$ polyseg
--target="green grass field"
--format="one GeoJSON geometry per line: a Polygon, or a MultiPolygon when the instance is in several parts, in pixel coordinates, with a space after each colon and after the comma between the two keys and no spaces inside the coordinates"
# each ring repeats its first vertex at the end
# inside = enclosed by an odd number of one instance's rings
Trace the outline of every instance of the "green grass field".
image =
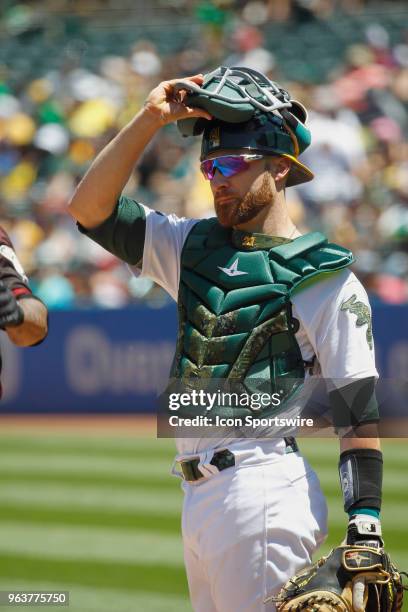
{"type": "MultiPolygon", "coordinates": [[[[180,511],[182,496],[178,480],[169,474],[173,450],[173,441],[101,435],[4,433],[0,437],[0,590],[70,590],[70,609],[79,612],[186,612],[190,609],[183,566],[180,532],[180,511]]],[[[387,546],[400,568],[408,568],[407,532],[408,496],[407,484],[408,455],[406,442],[388,441],[383,444],[386,462],[383,512],[383,525],[387,546]]],[[[339,492],[337,472],[337,442],[333,440],[300,440],[300,446],[318,472],[330,506],[330,537],[322,552],[342,540],[346,523],[339,492]]]]}

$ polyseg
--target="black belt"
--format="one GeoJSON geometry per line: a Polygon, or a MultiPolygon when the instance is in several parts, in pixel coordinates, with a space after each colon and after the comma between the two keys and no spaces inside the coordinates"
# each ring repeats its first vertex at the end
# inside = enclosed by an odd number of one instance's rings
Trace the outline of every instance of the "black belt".
{"type": "MultiPolygon", "coordinates": [[[[180,462],[180,467],[185,481],[196,481],[205,478],[198,467],[200,459],[195,458],[190,460],[180,462]]],[[[221,451],[215,452],[211,460],[210,464],[216,467],[220,472],[235,465],[235,456],[230,450],[226,449],[221,451]]],[[[297,452],[298,448],[295,438],[285,438],[286,449],[286,453],[297,452]]]]}

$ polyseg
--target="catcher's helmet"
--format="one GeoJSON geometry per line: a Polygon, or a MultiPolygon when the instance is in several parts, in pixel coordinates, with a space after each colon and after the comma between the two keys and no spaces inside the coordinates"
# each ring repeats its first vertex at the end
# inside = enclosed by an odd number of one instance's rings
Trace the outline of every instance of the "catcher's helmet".
{"type": "Polygon", "coordinates": [[[201,159],[207,158],[208,154],[219,149],[245,149],[267,155],[278,154],[291,159],[293,163],[287,181],[287,187],[313,179],[313,173],[298,160],[298,155],[308,147],[311,141],[311,135],[306,125],[307,113],[303,105],[291,99],[288,92],[262,74],[249,68],[233,67],[221,67],[206,75],[201,87],[190,81],[181,81],[175,85],[176,91],[183,89],[188,91],[184,102],[190,106],[204,108],[215,118],[211,121],[199,118],[190,118],[177,121],[178,128],[184,136],[203,134],[201,159]]]}

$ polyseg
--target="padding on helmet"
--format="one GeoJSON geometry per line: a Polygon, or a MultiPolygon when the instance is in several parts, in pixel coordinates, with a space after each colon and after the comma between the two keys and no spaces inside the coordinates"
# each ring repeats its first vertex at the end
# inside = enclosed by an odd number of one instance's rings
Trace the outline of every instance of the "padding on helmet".
{"type": "Polygon", "coordinates": [[[181,90],[187,91],[184,101],[188,106],[203,108],[213,116],[213,122],[200,118],[187,118],[177,122],[178,129],[185,136],[198,135],[203,134],[202,158],[216,149],[247,149],[256,150],[265,154],[275,154],[287,156],[293,162],[287,186],[311,180],[314,174],[296,158],[311,144],[311,134],[306,126],[307,112],[301,103],[292,99],[287,91],[261,73],[245,67],[226,67],[222,66],[205,76],[201,87],[190,81],[179,81],[175,86],[176,93],[181,90]],[[218,137],[214,140],[211,135],[216,133],[218,137]]]}

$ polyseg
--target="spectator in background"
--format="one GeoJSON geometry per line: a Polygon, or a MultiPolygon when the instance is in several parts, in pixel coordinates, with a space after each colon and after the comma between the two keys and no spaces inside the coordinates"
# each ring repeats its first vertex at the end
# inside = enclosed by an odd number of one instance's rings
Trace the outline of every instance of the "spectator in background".
{"type": "MultiPolygon", "coordinates": [[[[287,205],[294,207],[301,230],[321,229],[334,241],[346,245],[371,264],[370,272],[357,269],[375,299],[397,303],[408,302],[408,189],[408,47],[402,21],[393,16],[392,7],[383,6],[381,16],[364,12],[367,2],[288,0],[280,3],[253,1],[231,2],[169,3],[168,7],[153,3],[149,15],[126,12],[107,0],[99,2],[110,21],[96,21],[95,3],[81,3],[81,14],[63,0],[56,11],[55,3],[12,3],[1,20],[9,38],[0,51],[0,216],[4,221],[37,294],[52,308],[90,307],[117,308],[138,300],[161,302],[166,299],[159,288],[128,280],[122,266],[97,245],[89,246],[67,221],[64,211],[77,182],[100,149],[135,115],[153,84],[171,75],[205,72],[222,63],[262,66],[264,72],[284,85],[302,102],[313,109],[309,120],[314,139],[304,161],[317,170],[315,181],[295,189],[287,205]],[[52,44],[52,37],[58,37],[59,55],[52,44]],[[296,64],[291,63],[291,51],[296,52],[296,64]],[[63,15],[68,6],[71,14],[69,19],[63,15]]],[[[191,160],[195,158],[195,139],[182,139],[171,125],[153,141],[126,188],[124,193],[162,212],[175,211],[179,216],[200,217],[210,214],[211,194],[199,172],[191,172],[191,160]]]]}

